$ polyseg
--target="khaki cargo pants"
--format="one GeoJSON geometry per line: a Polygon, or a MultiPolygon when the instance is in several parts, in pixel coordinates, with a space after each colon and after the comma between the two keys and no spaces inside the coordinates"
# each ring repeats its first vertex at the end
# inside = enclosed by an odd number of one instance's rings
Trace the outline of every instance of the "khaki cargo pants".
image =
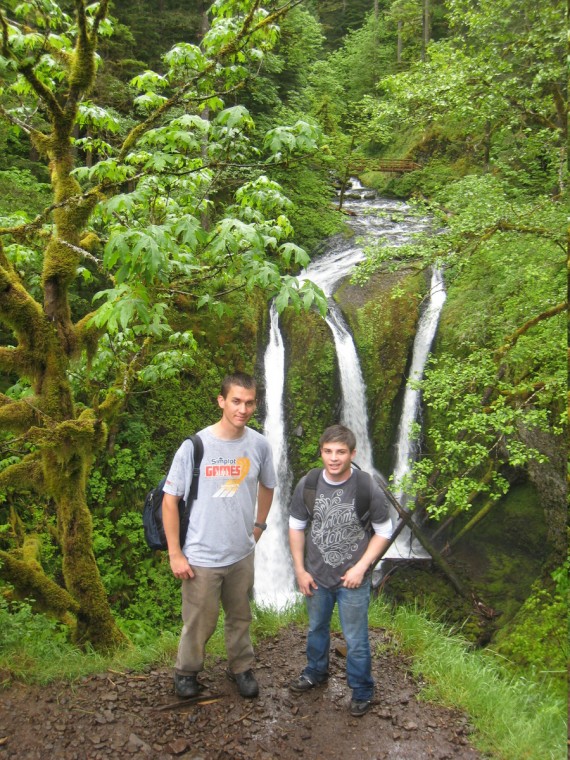
{"type": "Polygon", "coordinates": [[[182,613],[183,625],[175,668],[176,673],[183,675],[196,674],[204,668],[205,646],[215,630],[219,614],[220,601],[224,612],[224,633],[229,668],[235,675],[254,667],[254,654],[250,634],[252,616],[250,602],[253,593],[254,575],[254,552],[247,557],[234,564],[220,568],[208,568],[192,566],[195,578],[182,580],[182,613]]]}

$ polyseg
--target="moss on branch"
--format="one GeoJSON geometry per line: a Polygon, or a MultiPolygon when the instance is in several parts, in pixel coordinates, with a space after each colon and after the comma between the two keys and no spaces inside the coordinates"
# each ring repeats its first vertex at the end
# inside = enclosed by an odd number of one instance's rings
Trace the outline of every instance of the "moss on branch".
{"type": "Polygon", "coordinates": [[[0,472],[0,488],[5,489],[12,489],[18,493],[30,491],[40,494],[45,494],[45,482],[41,460],[41,456],[39,452],[34,452],[24,457],[20,462],[11,465],[0,472]]]}
{"type": "Polygon", "coordinates": [[[34,404],[34,400],[26,399],[15,401],[3,395],[0,398],[0,428],[16,434],[20,434],[28,430],[31,425],[40,424],[42,416],[41,412],[34,404]]]}
{"type": "Polygon", "coordinates": [[[46,575],[41,566],[36,560],[19,559],[9,552],[0,551],[0,577],[6,582],[11,584],[22,599],[27,598],[33,599],[42,610],[50,613],[61,619],[66,614],[70,612],[75,614],[79,612],[79,604],[71,595],[46,575]]]}

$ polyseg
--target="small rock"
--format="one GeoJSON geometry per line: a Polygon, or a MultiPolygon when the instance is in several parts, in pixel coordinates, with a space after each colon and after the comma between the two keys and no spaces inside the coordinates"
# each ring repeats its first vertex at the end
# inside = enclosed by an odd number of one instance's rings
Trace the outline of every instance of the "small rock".
{"type": "Polygon", "coordinates": [[[130,733],[127,748],[127,752],[133,753],[141,751],[149,755],[152,751],[151,747],[134,733],[130,733]]]}
{"type": "Polygon", "coordinates": [[[189,741],[183,738],[179,738],[168,744],[167,749],[170,753],[175,755],[179,755],[186,751],[189,747],[189,741]]]}

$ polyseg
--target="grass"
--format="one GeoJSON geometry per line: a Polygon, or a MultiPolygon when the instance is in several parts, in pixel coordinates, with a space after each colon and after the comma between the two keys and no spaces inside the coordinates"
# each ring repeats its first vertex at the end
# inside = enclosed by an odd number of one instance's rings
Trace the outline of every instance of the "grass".
{"type": "MultiPolygon", "coordinates": [[[[385,628],[394,651],[409,657],[413,673],[424,685],[420,698],[461,710],[468,715],[475,730],[470,740],[481,750],[497,760],[561,760],[567,756],[566,702],[544,685],[508,673],[491,653],[472,651],[467,643],[419,610],[401,606],[393,609],[379,598],[370,606],[370,626],[385,628]]],[[[175,657],[179,633],[163,633],[151,641],[141,642],[107,657],[91,651],[85,652],[69,644],[61,627],[39,615],[34,615],[26,602],[10,608],[0,605],[0,686],[7,686],[15,679],[39,684],[60,679],[72,680],[106,670],[141,670],[150,665],[171,665],[175,657]]],[[[253,641],[277,635],[280,629],[295,624],[307,625],[305,606],[300,603],[280,611],[255,608],[252,629],[253,641]]],[[[225,656],[223,636],[223,619],[221,615],[216,630],[207,647],[208,658],[216,659],[225,656]]],[[[332,628],[340,630],[338,616],[335,611],[332,628]]]]}
{"type": "Polygon", "coordinates": [[[422,691],[422,698],[462,710],[468,715],[476,732],[471,738],[481,750],[500,760],[560,760],[567,757],[567,702],[559,697],[545,683],[539,684],[507,672],[488,651],[472,651],[467,643],[457,636],[448,634],[443,625],[433,621],[417,610],[404,607],[391,610],[381,601],[374,601],[370,612],[371,625],[385,627],[395,640],[395,649],[410,656],[414,675],[426,683],[422,691]]]}
{"type": "MultiPolygon", "coordinates": [[[[26,683],[45,684],[55,680],[73,680],[110,669],[139,671],[150,665],[173,665],[178,644],[179,630],[173,632],[165,631],[151,637],[142,633],[133,636],[135,643],[108,655],[90,650],[86,651],[68,642],[64,627],[40,614],[34,614],[28,602],[20,602],[9,605],[0,598],[0,689],[9,686],[14,679],[26,683]]],[[[303,604],[297,604],[283,610],[264,609],[255,607],[251,629],[253,642],[276,635],[280,629],[297,622],[303,623],[307,620],[303,604]]],[[[216,629],[207,646],[207,659],[212,660],[225,657],[223,612],[218,621],[216,629]]],[[[132,634],[132,626],[127,633],[132,634]]]]}

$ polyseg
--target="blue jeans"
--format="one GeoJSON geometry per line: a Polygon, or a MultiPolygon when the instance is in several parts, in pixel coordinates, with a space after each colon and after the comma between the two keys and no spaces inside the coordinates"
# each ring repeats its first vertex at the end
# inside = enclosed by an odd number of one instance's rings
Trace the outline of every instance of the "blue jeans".
{"type": "Polygon", "coordinates": [[[328,678],[330,639],[330,623],[335,603],[337,603],[342,630],[347,646],[346,666],[347,682],[353,693],[352,698],[359,701],[370,700],[373,694],[374,684],[371,671],[371,656],[368,629],[368,610],[370,595],[370,583],[366,581],[357,589],[340,588],[332,589],[321,587],[313,591],[313,595],[306,597],[309,620],[309,629],[307,639],[307,665],[303,672],[312,682],[323,682],[328,678]]]}

